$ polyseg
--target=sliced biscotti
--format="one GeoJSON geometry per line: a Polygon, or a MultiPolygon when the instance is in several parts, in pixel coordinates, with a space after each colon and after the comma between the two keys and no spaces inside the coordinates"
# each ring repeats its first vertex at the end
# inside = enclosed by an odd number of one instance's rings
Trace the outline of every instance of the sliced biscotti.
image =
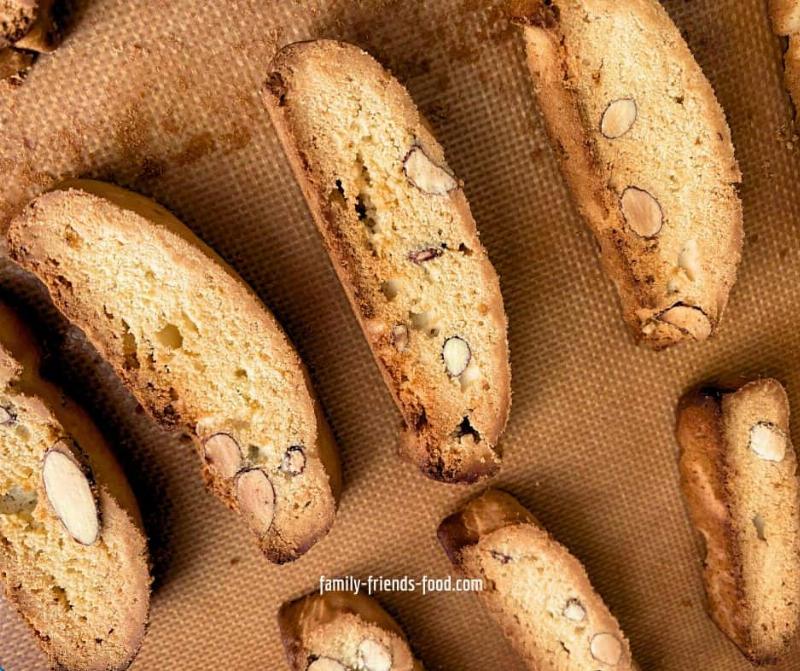
{"type": "Polygon", "coordinates": [[[438,530],[439,540],[455,567],[468,578],[482,578],[485,587],[478,595],[531,671],[593,671],[597,669],[632,670],[637,668],[632,659],[628,642],[615,619],[591,585],[582,564],[538,524],[533,515],[509,494],[496,490],[489,490],[441,523],[438,530]]]}
{"type": "Polygon", "coordinates": [[[769,11],[775,33],[780,36],[786,37],[788,42],[784,56],[785,82],[796,110],[800,104],[800,0],[769,0],[769,11]]]}
{"type": "Polygon", "coordinates": [[[784,388],[774,379],[761,379],[730,391],[703,390],[689,393],[680,403],[677,415],[677,436],[681,449],[680,463],[681,483],[692,521],[698,533],[703,556],[705,585],[711,618],[753,663],[775,662],[796,632],[800,621],[800,488],[797,471],[797,458],[789,436],[789,407],[784,388]]]}
{"type": "Polygon", "coordinates": [[[658,350],[684,341],[704,341],[718,326],[736,276],[743,238],[742,210],[736,187],[740,177],[727,124],[713,91],[673,22],[657,0],[530,0],[520,15],[535,90],[544,120],[579,209],[599,242],[602,261],[620,296],[624,318],[637,339],[658,350]]]}
{"type": "Polygon", "coordinates": [[[404,87],[367,53],[351,45],[328,40],[291,44],[274,56],[263,97],[346,292],[404,420],[403,452],[429,476],[447,482],[470,482],[494,473],[501,462],[496,443],[507,421],[510,401],[510,377],[504,309],[497,276],[481,243],[460,183],[446,165],[443,152],[404,87]]]}
{"type": "Polygon", "coordinates": [[[84,331],[143,405],[164,426],[190,433],[204,462],[207,483],[230,507],[242,513],[271,562],[295,560],[326,533],[333,522],[340,475],[333,438],[311,390],[307,374],[295,350],[269,311],[229,267],[165,209],[146,198],[100,182],[77,181],[39,197],[9,226],[8,239],[11,258],[43,280],[59,310],[84,331]]]}
{"type": "Polygon", "coordinates": [[[291,671],[422,671],[423,667],[414,657],[402,629],[376,601],[364,595],[341,592],[329,592],[323,595],[312,594],[283,605],[279,611],[278,622],[291,671]]]}
{"type": "Polygon", "coordinates": [[[53,16],[54,0],[0,0],[0,80],[18,80],[32,64],[38,52],[49,52],[55,49],[59,40],[59,35],[53,16]]]}
{"type": "Polygon", "coordinates": [[[54,666],[72,671],[107,671],[127,668],[139,649],[144,636],[149,606],[150,580],[146,542],[137,505],[125,477],[101,435],[88,416],[53,386],[38,377],[38,354],[27,330],[7,307],[0,304],[0,574],[7,596],[32,628],[54,666]]]}

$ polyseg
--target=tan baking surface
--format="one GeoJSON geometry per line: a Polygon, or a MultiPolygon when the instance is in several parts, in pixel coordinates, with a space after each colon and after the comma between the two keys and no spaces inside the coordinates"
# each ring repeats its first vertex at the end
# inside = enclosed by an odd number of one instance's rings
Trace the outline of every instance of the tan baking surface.
{"type": "MultiPolygon", "coordinates": [[[[737,373],[774,375],[786,382],[795,411],[795,439],[800,443],[800,193],[800,159],[785,139],[791,111],[780,83],[780,44],[770,33],[762,0],[668,0],[666,6],[686,35],[727,111],[742,168],[747,237],[744,260],[722,333],[711,343],[658,354],[635,348],[622,324],[612,287],[601,275],[591,239],[571,206],[534,106],[518,33],[499,18],[496,1],[458,0],[383,2],[96,0],[79,3],[66,43],[54,56],[43,57],[20,89],[0,93],[0,215],[22,202],[25,194],[68,174],[106,178],[158,198],[237,268],[275,311],[306,360],[341,444],[347,483],[337,523],[329,537],[294,566],[273,567],[260,557],[242,524],[202,489],[195,457],[186,443],[155,430],[75,334],[66,329],[32,284],[3,264],[0,293],[38,323],[53,352],[49,372],[90,408],[115,445],[142,503],[156,563],[157,582],[149,632],[134,670],[224,669],[230,671],[285,668],[274,615],[281,601],[315,587],[320,574],[446,575],[450,569],[433,535],[438,522],[472,491],[427,481],[394,455],[398,418],[331,269],[258,96],[258,88],[275,47],[294,40],[322,36],[346,39],[362,45],[395,71],[431,120],[454,168],[462,178],[484,241],[501,277],[510,323],[514,402],[504,445],[507,457],[498,483],[518,495],[586,565],[595,585],[622,622],[644,671],[727,671],[750,668],[704,615],[699,569],[679,491],[672,426],[674,402],[685,387],[710,376],[737,373]]],[[[402,623],[429,669],[515,671],[522,669],[471,594],[422,595],[386,593],[381,600],[402,623]]],[[[39,671],[46,667],[30,635],[5,606],[0,606],[0,664],[8,671],[39,671]]],[[[777,668],[800,669],[798,660],[777,668]]]]}

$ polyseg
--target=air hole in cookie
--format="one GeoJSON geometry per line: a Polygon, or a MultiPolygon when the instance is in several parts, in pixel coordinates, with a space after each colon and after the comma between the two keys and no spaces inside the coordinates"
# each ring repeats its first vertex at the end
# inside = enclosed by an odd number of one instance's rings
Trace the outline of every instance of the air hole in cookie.
{"type": "Polygon", "coordinates": [[[163,346],[169,349],[180,349],[183,344],[183,337],[181,331],[176,325],[169,323],[156,333],[156,340],[163,346]]]}
{"type": "Polygon", "coordinates": [[[481,439],[480,433],[471,425],[469,417],[465,415],[455,432],[455,437],[460,439],[466,436],[471,436],[477,444],[481,439]]]}
{"type": "Polygon", "coordinates": [[[64,234],[64,238],[68,246],[73,249],[79,249],[82,243],[82,239],[71,225],[67,225],[64,234]]]}
{"type": "Polygon", "coordinates": [[[255,445],[249,445],[247,456],[249,461],[254,462],[258,460],[260,456],[260,448],[255,445]]]}
{"type": "Polygon", "coordinates": [[[355,210],[359,220],[363,221],[368,219],[367,208],[364,202],[361,193],[356,196],[355,206],[355,210]]]}
{"type": "Polygon", "coordinates": [[[328,202],[344,208],[346,207],[346,199],[343,186],[340,180],[336,180],[335,184],[335,188],[330,191],[328,195],[328,202]]]}
{"type": "Polygon", "coordinates": [[[242,379],[246,379],[248,376],[246,369],[239,368],[234,373],[236,378],[242,379]]]}
{"type": "Polygon", "coordinates": [[[122,341],[123,353],[123,365],[126,370],[134,370],[140,368],[140,363],[138,357],[138,347],[136,337],[131,331],[129,325],[122,319],[123,335],[122,341]]]}
{"type": "Polygon", "coordinates": [[[460,243],[458,247],[458,251],[463,254],[467,256],[471,256],[473,253],[471,249],[465,244],[464,243],[460,243]]]}

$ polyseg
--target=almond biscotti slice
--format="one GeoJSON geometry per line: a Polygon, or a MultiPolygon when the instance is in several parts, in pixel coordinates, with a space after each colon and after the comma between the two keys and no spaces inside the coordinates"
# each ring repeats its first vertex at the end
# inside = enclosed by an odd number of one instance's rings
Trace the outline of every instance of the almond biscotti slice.
{"type": "Polygon", "coordinates": [[[658,350],[684,341],[705,341],[718,327],[736,276],[743,241],[742,206],[736,190],[740,177],[726,120],[713,91],[674,24],[658,0],[531,0],[520,14],[530,69],[541,112],[579,209],[597,239],[604,268],[617,287],[625,320],[637,339],[658,350]]]}
{"type": "Polygon", "coordinates": [[[146,542],[137,505],[125,477],[102,436],[86,414],[38,375],[39,355],[29,333],[13,312],[0,304],[0,573],[7,597],[33,629],[54,666],[71,671],[109,671],[128,668],[144,638],[150,598],[150,580],[146,542]]]}
{"type": "Polygon", "coordinates": [[[341,592],[329,592],[323,595],[312,594],[284,604],[279,611],[278,621],[291,671],[424,671],[421,663],[414,658],[404,633],[397,623],[381,607],[378,602],[364,595],[341,592]]]}
{"type": "Polygon", "coordinates": [[[402,85],[367,53],[349,44],[324,40],[287,45],[273,58],[263,97],[337,272],[404,421],[402,451],[430,477],[447,482],[471,482],[497,472],[500,460],[497,444],[506,422],[511,398],[505,315],[498,279],[480,240],[463,191],[445,162],[443,151],[402,85]]]}
{"type": "Polygon", "coordinates": [[[439,540],[455,567],[467,577],[483,579],[484,588],[479,597],[531,671],[593,671],[600,668],[619,671],[636,669],[627,640],[615,619],[591,585],[582,564],[538,524],[533,515],[509,494],[496,490],[489,490],[441,523],[438,530],[439,540]]]}
{"type": "Polygon", "coordinates": [[[800,619],[800,493],[797,470],[797,458],[789,436],[789,405],[784,388],[774,379],[760,379],[733,391],[704,390],[687,394],[680,403],[677,415],[677,438],[681,448],[680,467],[682,488],[703,554],[705,587],[712,619],[753,663],[775,662],[796,633],[800,619]]]}
{"type": "Polygon", "coordinates": [[[788,43],[784,56],[784,74],[786,87],[792,99],[796,111],[800,104],[800,0],[769,0],[769,11],[775,33],[780,36],[787,38],[788,43]]]}
{"type": "Polygon", "coordinates": [[[190,433],[204,462],[207,483],[223,501],[243,515],[269,560],[279,563],[296,559],[327,533],[333,521],[340,477],[334,442],[299,357],[272,315],[235,272],[165,209],[146,198],[100,182],[76,181],[37,198],[9,227],[8,239],[11,258],[43,280],[58,308],[88,336],[150,414],[166,427],[190,433]]]}

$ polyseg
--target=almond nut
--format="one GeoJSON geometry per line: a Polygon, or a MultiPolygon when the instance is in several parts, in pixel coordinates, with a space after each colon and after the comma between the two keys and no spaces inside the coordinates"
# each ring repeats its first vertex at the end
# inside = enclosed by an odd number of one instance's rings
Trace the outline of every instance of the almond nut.
{"type": "Polygon", "coordinates": [[[71,446],[68,440],[61,439],[45,453],[42,465],[42,474],[45,493],[55,513],[71,537],[80,544],[88,546],[97,542],[100,536],[100,523],[95,490],[90,480],[88,468],[79,461],[75,454],[76,448],[71,446]]]}
{"type": "Polygon", "coordinates": [[[782,431],[772,423],[764,421],[758,423],[751,427],[749,445],[750,449],[759,457],[764,460],[776,462],[781,462],[785,458],[786,450],[786,437],[782,431]]]}
{"type": "Polygon", "coordinates": [[[586,613],[585,609],[579,600],[574,598],[572,598],[567,601],[562,613],[568,620],[575,622],[582,622],[586,617],[586,613]]]}
{"type": "Polygon", "coordinates": [[[660,320],[673,326],[695,338],[698,342],[705,340],[710,336],[712,328],[709,319],[702,310],[696,307],[686,305],[678,304],[664,311],[659,317],[660,320]]]}
{"type": "Polygon", "coordinates": [[[408,327],[402,323],[397,325],[392,328],[391,340],[392,344],[398,352],[402,352],[407,349],[409,341],[408,327]]]}
{"type": "Polygon", "coordinates": [[[17,416],[11,406],[4,407],[0,405],[0,425],[5,426],[9,426],[13,425],[16,421],[17,416]]]}
{"type": "Polygon", "coordinates": [[[471,360],[471,351],[469,346],[465,340],[458,336],[452,336],[445,341],[442,350],[442,357],[448,373],[451,377],[458,377],[465,371],[471,360]]]}
{"type": "Polygon", "coordinates": [[[382,644],[372,639],[364,639],[360,644],[358,648],[358,668],[367,671],[390,671],[392,664],[392,657],[390,651],[382,644]]]}
{"type": "Polygon", "coordinates": [[[409,260],[418,265],[438,257],[442,255],[444,251],[440,248],[434,247],[430,247],[410,252],[408,255],[409,260]]]}
{"type": "Polygon", "coordinates": [[[625,135],[633,126],[637,118],[638,112],[636,102],[632,99],[628,98],[624,98],[613,101],[609,104],[602,116],[600,128],[603,135],[608,139],[616,139],[625,135]]]}
{"type": "Polygon", "coordinates": [[[216,433],[208,438],[204,444],[205,462],[222,477],[228,479],[234,477],[242,467],[243,459],[240,447],[234,438],[226,433],[216,433]]]}
{"type": "Polygon", "coordinates": [[[300,445],[293,445],[288,448],[284,454],[280,468],[282,472],[292,475],[299,475],[304,472],[306,464],[306,457],[304,448],[300,445]]]}
{"type": "Polygon", "coordinates": [[[247,521],[251,529],[259,535],[265,534],[270,528],[274,519],[275,505],[275,494],[273,485],[264,471],[257,468],[251,468],[239,472],[236,477],[235,486],[236,497],[240,511],[247,521]]]}
{"type": "Polygon", "coordinates": [[[623,654],[623,648],[621,643],[617,637],[609,633],[600,633],[593,636],[590,645],[590,652],[595,659],[605,664],[613,666],[618,664],[623,654]]]}
{"type": "Polygon", "coordinates": [[[766,541],[765,530],[765,523],[763,518],[760,514],[756,514],[752,519],[752,522],[756,531],[758,539],[762,541],[766,541]]]}
{"type": "Polygon", "coordinates": [[[663,220],[663,214],[660,204],[650,193],[640,188],[631,186],[625,189],[621,198],[621,209],[627,225],[640,237],[649,238],[656,236],[662,228],[663,220]]]}
{"type": "Polygon", "coordinates": [[[419,145],[415,145],[407,154],[403,163],[403,170],[408,180],[417,188],[430,195],[444,195],[458,186],[458,182],[448,169],[435,164],[419,145]]]}
{"type": "Polygon", "coordinates": [[[306,671],[347,671],[347,667],[335,660],[325,657],[321,658],[318,658],[310,663],[306,671]]]}
{"type": "Polygon", "coordinates": [[[500,551],[496,550],[491,550],[490,553],[493,559],[504,565],[509,563],[512,557],[500,551]]]}
{"type": "Polygon", "coordinates": [[[690,281],[694,281],[699,275],[700,269],[698,249],[696,240],[690,239],[685,244],[678,257],[678,264],[685,272],[690,281]]]}

